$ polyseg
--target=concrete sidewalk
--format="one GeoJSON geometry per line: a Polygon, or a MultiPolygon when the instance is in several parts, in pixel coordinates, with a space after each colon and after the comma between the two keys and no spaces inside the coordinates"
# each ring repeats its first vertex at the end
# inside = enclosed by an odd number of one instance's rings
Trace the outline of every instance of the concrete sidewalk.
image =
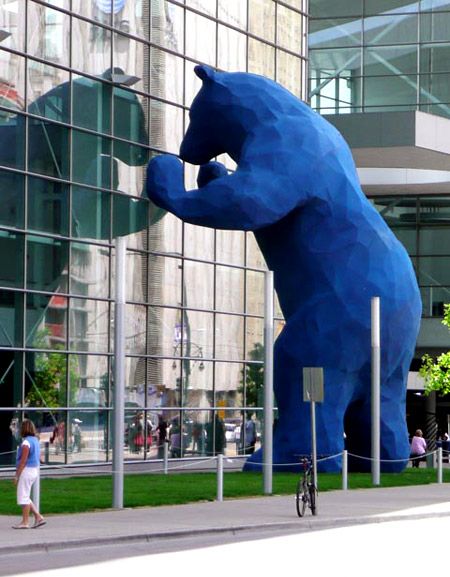
{"type": "Polygon", "coordinates": [[[13,530],[11,526],[18,522],[20,517],[0,516],[0,555],[14,554],[20,551],[57,550],[93,546],[156,541],[160,539],[179,539],[196,534],[250,532],[254,535],[263,533],[266,529],[277,529],[292,533],[368,523],[442,516],[450,516],[450,484],[434,484],[420,486],[325,492],[318,495],[318,516],[312,517],[308,511],[303,519],[297,518],[294,496],[278,496],[149,508],[126,509],[69,515],[47,515],[47,525],[34,530],[13,530]]]}

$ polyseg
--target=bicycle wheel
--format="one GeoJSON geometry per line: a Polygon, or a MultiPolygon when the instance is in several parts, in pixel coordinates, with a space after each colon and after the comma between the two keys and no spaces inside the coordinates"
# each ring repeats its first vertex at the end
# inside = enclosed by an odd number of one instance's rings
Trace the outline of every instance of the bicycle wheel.
{"type": "Polygon", "coordinates": [[[303,480],[299,480],[297,485],[296,496],[296,505],[297,513],[299,517],[303,517],[305,513],[307,501],[307,494],[304,490],[304,484],[303,480]]]}
{"type": "Polygon", "coordinates": [[[317,513],[316,491],[316,490],[314,485],[310,485],[309,488],[309,498],[311,511],[312,515],[316,515],[317,513]]]}

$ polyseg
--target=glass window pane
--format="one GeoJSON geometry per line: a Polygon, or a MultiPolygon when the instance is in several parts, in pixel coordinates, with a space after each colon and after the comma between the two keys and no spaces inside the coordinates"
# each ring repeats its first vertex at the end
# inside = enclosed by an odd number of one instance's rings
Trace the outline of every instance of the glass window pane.
{"type": "Polygon", "coordinates": [[[109,278],[110,254],[110,248],[76,242],[72,242],[70,246],[71,248],[71,260],[70,293],[88,297],[109,298],[109,287],[110,283],[109,278]]]}
{"type": "Polygon", "coordinates": [[[107,407],[109,391],[109,360],[107,356],[95,355],[79,355],[68,355],[69,370],[68,374],[69,380],[69,406],[73,406],[89,408],[107,407]]]}
{"type": "Polygon", "coordinates": [[[216,53],[216,25],[214,21],[203,17],[187,10],[186,15],[186,28],[190,31],[186,38],[186,55],[191,58],[201,61],[215,67],[216,53]]]}
{"type": "Polygon", "coordinates": [[[183,59],[179,57],[154,47],[150,47],[150,93],[154,96],[166,99],[175,103],[183,104],[183,59]]]}
{"type": "Polygon", "coordinates": [[[251,314],[264,315],[264,273],[248,270],[246,272],[246,312],[251,314]]]}
{"type": "Polygon", "coordinates": [[[71,298],[70,303],[69,326],[69,345],[71,350],[76,351],[83,351],[95,353],[109,352],[110,318],[109,306],[108,302],[93,300],[71,298]]]}
{"type": "MultiPolygon", "coordinates": [[[[420,83],[420,89],[419,94],[420,102],[424,104],[430,103],[432,104],[450,102],[450,73],[445,74],[440,74],[422,75],[419,77],[420,83]]],[[[441,115],[449,115],[450,111],[449,107],[443,104],[439,107],[442,109],[441,115]]]]}
{"type": "Polygon", "coordinates": [[[104,188],[111,188],[111,143],[110,139],[75,130],[72,130],[72,180],[82,183],[104,188]]]}
{"type": "MultiPolygon", "coordinates": [[[[16,168],[20,169],[24,167],[25,143],[25,117],[18,115],[12,115],[7,111],[0,110],[0,134],[1,138],[0,155],[0,165],[16,168]]],[[[33,137],[31,132],[30,137],[33,137]]],[[[32,146],[32,141],[29,145],[32,146]]]]}
{"type": "Polygon", "coordinates": [[[247,25],[247,0],[218,0],[218,17],[219,19],[234,26],[245,30],[247,25]]]}
{"type": "Polygon", "coordinates": [[[148,92],[148,72],[144,68],[144,63],[148,63],[149,57],[149,47],[144,43],[121,34],[113,34],[113,73],[126,76],[124,80],[120,79],[120,83],[131,87],[135,90],[148,92]]]}
{"type": "MultiPolygon", "coordinates": [[[[9,119],[13,118],[15,113],[24,109],[25,79],[25,59],[15,54],[4,51],[0,51],[0,106],[10,110],[0,110],[0,127],[9,119]]],[[[2,48],[6,42],[2,41],[2,48]]],[[[1,8],[0,10],[0,19],[1,17],[1,8]]]]}
{"type": "Polygon", "coordinates": [[[29,118],[29,143],[28,162],[29,170],[37,173],[66,179],[69,175],[69,129],[60,125],[51,123],[47,120],[42,120],[29,118]]]}
{"type": "Polygon", "coordinates": [[[364,0],[364,9],[366,14],[376,14],[391,11],[395,11],[395,13],[402,13],[417,12],[419,8],[419,1],[399,0],[364,0]]]}
{"type": "Polygon", "coordinates": [[[21,51],[24,49],[25,43],[25,19],[26,5],[23,1],[0,0],[0,27],[10,34],[10,35],[3,40],[2,45],[4,47],[10,48],[21,51]]]}
{"type": "Polygon", "coordinates": [[[212,261],[214,258],[214,230],[209,228],[191,225],[187,223],[184,223],[184,248],[185,256],[188,257],[212,261]]]}
{"type": "Polygon", "coordinates": [[[421,15],[420,24],[421,41],[448,42],[450,35],[450,13],[444,13],[426,13],[421,15]]]}
{"type": "Polygon", "coordinates": [[[418,34],[417,25],[418,23],[416,14],[396,15],[392,15],[386,16],[377,16],[364,19],[364,39],[366,44],[389,44],[410,43],[418,41],[418,34]]]}
{"type": "Polygon", "coordinates": [[[327,20],[323,19],[310,21],[309,28],[309,36],[308,40],[311,47],[316,48],[353,46],[361,44],[362,28],[362,19],[355,20],[347,18],[345,19],[339,19],[327,20]]]}
{"type": "Polygon", "coordinates": [[[152,2],[151,9],[151,38],[152,42],[164,47],[168,48],[176,52],[183,53],[184,39],[184,9],[169,2],[166,1],[162,2],[152,2]]]}
{"type": "Polygon", "coordinates": [[[105,411],[93,410],[89,411],[80,409],[69,413],[67,429],[68,459],[68,463],[86,462],[86,460],[93,462],[104,462],[106,459],[106,447],[107,433],[108,413],[105,411]]]}
{"type": "Polygon", "coordinates": [[[67,71],[29,59],[28,62],[28,73],[27,96],[28,111],[33,114],[45,117],[54,120],[68,123],[70,120],[70,102],[71,98],[70,91],[69,74],[67,71]]]}
{"type": "Polygon", "coordinates": [[[74,17],[72,19],[72,32],[71,36],[72,42],[72,65],[74,69],[93,75],[101,75],[111,69],[111,33],[107,29],[74,17]]]}
{"type": "Polygon", "coordinates": [[[28,227],[33,230],[44,231],[64,235],[68,235],[69,203],[68,185],[39,178],[28,177],[28,227]]]}
{"type": "Polygon", "coordinates": [[[111,109],[112,87],[106,83],[87,78],[80,76],[76,76],[72,81],[73,103],[73,121],[74,125],[105,133],[110,133],[111,127],[111,109]]]}
{"type": "Polygon", "coordinates": [[[67,290],[67,284],[68,242],[49,238],[29,235],[27,238],[27,288],[36,290],[55,291],[59,290],[63,291],[67,290]]]}
{"type": "MultiPolygon", "coordinates": [[[[17,293],[0,289],[0,346],[5,347],[20,347],[24,344],[22,342],[23,336],[23,293],[17,293]]],[[[6,368],[3,364],[3,371],[6,368]]]]}
{"type": "Polygon", "coordinates": [[[24,220],[24,178],[22,175],[0,169],[0,194],[1,198],[0,209],[0,224],[8,226],[22,228],[24,220]]]}
{"type": "Polygon", "coordinates": [[[277,81],[299,98],[301,95],[302,84],[301,77],[301,60],[295,56],[277,49],[277,81]]]}
{"type": "Polygon", "coordinates": [[[148,287],[149,293],[149,302],[153,304],[161,304],[177,306],[181,303],[182,296],[181,291],[182,284],[181,280],[182,276],[182,263],[179,259],[163,257],[150,254],[148,264],[149,269],[152,280],[148,287]]]}
{"type": "Polygon", "coordinates": [[[365,50],[364,59],[364,74],[370,76],[391,74],[394,72],[411,74],[417,72],[417,47],[413,45],[406,45],[404,46],[397,46],[370,48],[365,50]]]}
{"type": "Polygon", "coordinates": [[[227,315],[217,314],[216,317],[215,341],[216,358],[224,360],[242,360],[244,356],[243,346],[244,332],[244,321],[243,317],[236,315],[227,315]]]}
{"type": "Polygon", "coordinates": [[[217,262],[232,264],[243,265],[245,256],[245,233],[238,231],[216,230],[216,258],[217,262]]]}
{"type": "Polygon", "coordinates": [[[275,3],[271,0],[249,0],[249,32],[261,38],[274,43],[275,35],[275,3]]]}
{"type": "Polygon", "coordinates": [[[438,226],[430,227],[421,226],[419,229],[419,253],[422,255],[437,255],[450,254],[450,228],[446,227],[446,228],[438,226]]]}
{"type": "MultiPolygon", "coordinates": [[[[67,355],[62,353],[50,352],[34,352],[26,353],[25,384],[25,402],[28,406],[39,407],[53,408],[66,406],[67,400],[67,355]]],[[[33,344],[37,349],[39,343],[35,340],[33,344]]],[[[45,333],[43,333],[41,338],[45,338],[45,333]]]]}
{"type": "Polygon", "coordinates": [[[431,73],[446,72],[450,71],[450,44],[423,45],[421,46],[420,59],[420,71],[424,73],[431,73]]]}
{"type": "Polygon", "coordinates": [[[277,44],[282,47],[297,53],[299,53],[301,49],[302,16],[298,13],[291,10],[279,3],[277,10],[277,44]]]}
{"type": "Polygon", "coordinates": [[[218,58],[217,65],[221,70],[230,71],[245,71],[247,57],[246,49],[247,43],[246,36],[225,26],[219,25],[218,30],[218,58]]]}
{"type": "Polygon", "coordinates": [[[148,335],[147,354],[166,356],[180,356],[182,347],[181,324],[182,326],[181,316],[181,312],[177,309],[158,307],[148,307],[147,329],[148,335]]]}
{"type": "Polygon", "coordinates": [[[148,151],[146,148],[119,141],[113,141],[113,181],[112,186],[114,190],[124,192],[129,195],[140,196],[145,189],[145,171],[149,156],[148,151]]]}
{"type": "Polygon", "coordinates": [[[49,61],[67,66],[69,62],[70,48],[69,50],[70,30],[70,16],[57,10],[32,2],[28,2],[28,30],[33,31],[27,35],[27,50],[30,55],[49,61]]]}
{"type": "Polygon", "coordinates": [[[0,285],[8,287],[15,287],[22,288],[24,280],[24,235],[6,231],[0,230],[0,285]]]}
{"type": "Polygon", "coordinates": [[[216,266],[216,302],[215,307],[218,311],[242,313],[244,310],[244,279],[245,277],[244,270],[231,267],[216,266]]]}
{"type": "Polygon", "coordinates": [[[201,12],[216,17],[216,8],[217,0],[185,0],[186,5],[196,9],[201,12]]]}
{"type": "MultiPolygon", "coordinates": [[[[183,406],[188,407],[204,407],[211,404],[213,385],[213,363],[204,361],[201,359],[180,360],[182,366],[181,373],[182,392],[183,406]]],[[[188,441],[187,445],[191,445],[188,441]]]]}
{"type": "Polygon", "coordinates": [[[183,109],[153,99],[150,104],[150,146],[161,149],[168,152],[178,154],[183,135],[183,109]]]}
{"type": "Polygon", "coordinates": [[[127,90],[115,87],[113,92],[114,104],[114,135],[120,138],[147,145],[148,141],[147,121],[146,117],[148,105],[148,101],[141,96],[127,90]]]}
{"type": "Polygon", "coordinates": [[[146,236],[145,228],[148,226],[148,215],[149,203],[147,199],[139,199],[125,195],[115,194],[113,197],[113,237],[128,235],[137,231],[143,231],[142,233],[138,233],[139,237],[133,241],[133,237],[128,237],[127,245],[131,248],[144,249],[146,244],[145,240],[146,236]]]}
{"type": "Polygon", "coordinates": [[[147,316],[147,308],[141,305],[127,304],[125,313],[127,321],[125,325],[126,352],[130,354],[146,354],[147,316]]]}
{"type": "Polygon", "coordinates": [[[214,269],[213,265],[188,261],[184,261],[184,273],[183,302],[184,306],[193,308],[212,309],[214,305],[214,269]]]}
{"type": "Polygon", "coordinates": [[[275,48],[271,46],[253,38],[248,38],[248,71],[254,74],[261,74],[261,76],[267,76],[267,78],[275,79],[275,48]]]}
{"type": "Polygon", "coordinates": [[[417,76],[413,75],[402,75],[400,76],[370,77],[365,78],[364,103],[365,106],[380,106],[387,105],[392,106],[397,105],[414,105],[417,100],[417,76]]]}
{"type": "Polygon", "coordinates": [[[150,221],[151,225],[149,229],[149,249],[155,251],[164,252],[176,255],[180,255],[182,250],[182,243],[183,225],[182,221],[170,213],[165,213],[150,203],[150,221]],[[152,221],[152,212],[157,220],[162,215],[160,220],[152,221]]]}
{"type": "Polygon", "coordinates": [[[246,320],[246,349],[245,358],[249,361],[262,361],[264,356],[264,322],[263,318],[249,317],[246,320]]]}
{"type": "Polygon", "coordinates": [[[67,316],[67,298],[57,294],[50,296],[34,294],[28,294],[26,306],[26,346],[32,348],[57,350],[66,348],[67,316]]]}
{"type": "Polygon", "coordinates": [[[437,285],[450,286],[450,256],[444,257],[438,256],[436,257],[423,257],[417,259],[417,265],[419,273],[419,284],[430,285],[437,285]]]}
{"type": "Polygon", "coordinates": [[[332,49],[312,50],[310,53],[310,76],[313,78],[317,77],[321,78],[327,75],[333,77],[338,73],[344,73],[348,75],[361,76],[361,50],[358,48],[348,48],[346,49],[332,49]]]}
{"type": "Polygon", "coordinates": [[[72,236],[80,238],[103,240],[108,240],[110,235],[111,208],[110,210],[111,197],[109,193],[89,189],[76,186],[72,186],[72,236]]]}
{"type": "Polygon", "coordinates": [[[352,16],[360,16],[363,12],[363,0],[346,0],[343,2],[323,2],[323,0],[309,0],[309,13],[310,17],[335,17],[351,15],[352,16]]]}

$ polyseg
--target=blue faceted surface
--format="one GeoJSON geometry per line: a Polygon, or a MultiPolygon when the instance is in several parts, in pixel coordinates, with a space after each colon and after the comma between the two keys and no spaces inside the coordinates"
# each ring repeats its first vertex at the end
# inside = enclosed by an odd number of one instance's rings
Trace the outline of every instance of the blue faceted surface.
{"type": "MultiPolygon", "coordinates": [[[[405,413],[407,376],[414,350],[421,316],[421,301],[416,279],[410,260],[404,248],[362,192],[349,147],[336,129],[308,106],[275,82],[254,74],[217,72],[207,66],[197,66],[195,72],[202,80],[202,87],[192,103],[189,127],[180,149],[180,159],[200,166],[197,190],[185,191],[182,162],[174,155],[161,155],[151,160],[147,172],[147,193],[153,202],[189,223],[217,228],[252,231],[270,269],[274,271],[275,288],[286,323],[275,344],[274,389],[278,411],[278,420],[274,435],[273,461],[281,470],[298,469],[281,465],[298,461],[297,455],[311,453],[309,404],[302,401],[302,367],[324,367],[325,401],[316,406],[318,455],[338,455],[345,446],[351,454],[369,457],[371,440],[371,297],[378,296],[381,301],[381,456],[383,471],[401,471],[405,466],[410,455],[405,413]],[[237,165],[237,170],[230,175],[220,163],[209,161],[222,153],[228,153],[237,165]]],[[[341,460],[339,456],[321,462],[321,470],[340,471],[341,460]]],[[[258,451],[247,460],[246,467],[260,470],[262,451],[258,451]]],[[[370,470],[370,460],[352,459],[349,465],[355,470],[370,470]]]]}

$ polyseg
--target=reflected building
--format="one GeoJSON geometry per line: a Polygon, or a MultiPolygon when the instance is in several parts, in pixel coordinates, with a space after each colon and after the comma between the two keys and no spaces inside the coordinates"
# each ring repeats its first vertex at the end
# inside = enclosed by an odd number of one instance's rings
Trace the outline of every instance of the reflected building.
{"type": "Polygon", "coordinates": [[[339,128],[351,147],[363,189],[408,251],[415,267],[423,302],[423,318],[409,380],[407,406],[409,431],[423,428],[432,449],[437,430],[442,432],[450,428],[448,400],[422,397],[424,383],[416,377],[423,353],[435,355],[449,348],[448,330],[441,324],[444,303],[450,303],[450,147],[447,136],[450,129],[450,75],[449,42],[450,2],[442,0],[310,0],[309,45],[310,104],[339,128]]]}
{"type": "MultiPolygon", "coordinates": [[[[0,465],[11,467],[17,442],[13,425],[26,416],[38,424],[47,462],[54,465],[111,461],[111,413],[114,347],[114,241],[119,236],[127,237],[126,374],[126,457],[132,459],[157,458],[158,436],[145,434],[141,446],[131,434],[140,424],[156,426],[161,415],[179,438],[179,455],[206,454],[208,446],[218,451],[222,422],[226,439],[225,454],[236,454],[243,409],[250,409],[259,423],[260,406],[252,391],[260,385],[252,380],[252,368],[262,366],[257,353],[263,340],[263,289],[265,264],[250,233],[213,230],[186,224],[152,206],[143,195],[146,164],[151,155],[163,152],[177,153],[188,123],[188,107],[201,83],[192,70],[200,62],[226,70],[248,70],[277,80],[301,98],[306,98],[306,0],[110,0],[0,1],[0,465]],[[81,450],[72,451],[74,420],[81,421],[81,450]]],[[[195,187],[196,167],[186,167],[186,185],[195,187]]],[[[233,162],[225,156],[219,159],[233,170],[233,162]]]]}

